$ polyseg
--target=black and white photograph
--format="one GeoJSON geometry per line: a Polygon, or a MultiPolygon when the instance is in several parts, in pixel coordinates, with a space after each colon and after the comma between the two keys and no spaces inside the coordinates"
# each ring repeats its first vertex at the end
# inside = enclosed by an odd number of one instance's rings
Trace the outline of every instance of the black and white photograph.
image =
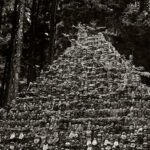
{"type": "Polygon", "coordinates": [[[0,150],[150,150],[150,0],[0,0],[0,150]]]}

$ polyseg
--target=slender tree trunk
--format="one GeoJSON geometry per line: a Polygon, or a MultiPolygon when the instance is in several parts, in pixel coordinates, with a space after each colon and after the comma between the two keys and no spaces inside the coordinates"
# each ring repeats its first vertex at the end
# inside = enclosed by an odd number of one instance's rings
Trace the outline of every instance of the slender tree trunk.
{"type": "Polygon", "coordinates": [[[38,9],[38,5],[39,1],[35,0],[33,0],[32,4],[31,17],[31,23],[30,32],[31,30],[30,39],[30,46],[29,59],[28,74],[27,81],[28,79],[28,84],[32,81],[34,81],[36,77],[36,73],[35,62],[35,47],[36,43],[35,42],[36,35],[37,29],[36,31],[37,27],[36,29],[38,11],[39,11],[38,9]]]}
{"type": "Polygon", "coordinates": [[[1,30],[2,20],[3,8],[4,4],[4,0],[0,0],[0,28],[1,30]]]}
{"type": "Polygon", "coordinates": [[[3,106],[9,101],[17,96],[19,85],[19,84],[20,64],[22,52],[23,38],[23,25],[25,6],[25,1],[23,0],[15,0],[14,16],[13,21],[13,22],[12,41],[10,53],[8,57],[7,58],[5,69],[4,80],[2,87],[1,93],[2,93],[1,105],[3,106]],[[19,10],[17,10],[17,6],[19,3],[19,10]],[[18,15],[18,19],[17,17],[18,15]]]}
{"type": "Polygon", "coordinates": [[[49,48],[48,61],[48,65],[50,63],[51,64],[53,62],[55,51],[54,52],[55,48],[55,41],[56,27],[56,18],[57,4],[57,0],[52,0],[51,11],[50,26],[50,41],[49,48]]]}
{"type": "Polygon", "coordinates": [[[16,50],[13,61],[14,71],[14,80],[15,96],[14,94],[15,98],[19,89],[19,78],[21,67],[21,58],[22,54],[23,42],[23,35],[24,31],[23,33],[24,22],[25,4],[25,0],[20,0],[19,7],[19,19],[17,33],[15,41],[16,41],[16,50]]]}

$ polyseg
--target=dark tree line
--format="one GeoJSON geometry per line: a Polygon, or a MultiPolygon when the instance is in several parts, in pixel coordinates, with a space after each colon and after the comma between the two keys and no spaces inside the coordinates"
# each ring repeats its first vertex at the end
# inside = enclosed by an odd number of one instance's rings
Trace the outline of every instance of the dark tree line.
{"type": "MultiPolygon", "coordinates": [[[[24,0],[15,0],[13,5],[12,20],[12,29],[11,35],[10,44],[6,57],[5,65],[2,83],[1,90],[1,106],[3,106],[9,101],[15,98],[16,98],[17,94],[19,90],[19,82],[20,78],[21,66],[22,54],[24,46],[24,38],[25,30],[24,32],[25,16],[25,8],[27,4],[24,0]]],[[[39,12],[40,6],[41,4],[39,0],[34,0],[32,1],[31,12],[31,22],[29,29],[29,33],[31,33],[27,36],[30,38],[29,43],[29,52],[27,52],[28,58],[28,71],[27,75],[28,83],[34,80],[35,80],[36,76],[35,62],[36,52],[36,46],[37,48],[36,42],[36,38],[38,30],[37,26],[38,22],[39,12]]],[[[49,48],[47,60],[46,62],[50,64],[51,63],[52,63],[54,52],[54,47],[56,24],[56,17],[57,1],[53,0],[52,3],[49,3],[50,12],[50,33],[49,48]]],[[[0,14],[0,24],[2,20],[2,13],[4,1],[1,1],[0,14]]]]}
{"type": "Polygon", "coordinates": [[[13,21],[12,26],[13,24],[12,31],[12,35],[11,44],[9,49],[9,53],[6,58],[5,68],[4,73],[4,77],[1,90],[1,100],[2,106],[6,104],[10,99],[14,99],[17,95],[19,83],[20,68],[20,64],[22,52],[23,40],[23,32],[24,14],[25,4],[24,0],[16,0],[14,6],[14,10],[13,21]],[[18,6],[20,7],[17,7],[18,6]]]}

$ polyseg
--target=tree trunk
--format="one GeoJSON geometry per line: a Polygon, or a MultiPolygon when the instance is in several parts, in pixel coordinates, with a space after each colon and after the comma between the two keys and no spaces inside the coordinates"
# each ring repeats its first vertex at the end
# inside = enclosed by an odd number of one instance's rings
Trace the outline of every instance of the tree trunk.
{"type": "MultiPolygon", "coordinates": [[[[28,79],[28,85],[32,80],[33,82],[36,78],[36,74],[35,61],[35,49],[36,51],[35,46],[36,45],[35,41],[37,29],[36,31],[37,28],[36,27],[39,8],[38,7],[37,0],[33,0],[32,4],[31,17],[31,23],[30,32],[31,30],[30,39],[30,46],[29,59],[28,74],[27,81],[28,79]]],[[[38,2],[39,4],[39,1],[38,2]]]]}
{"type": "Polygon", "coordinates": [[[6,57],[4,72],[3,77],[1,90],[0,93],[1,91],[0,96],[0,106],[2,106],[2,107],[7,103],[8,93],[10,81],[11,71],[11,60],[13,52],[13,49],[15,48],[13,48],[15,36],[17,25],[17,10],[18,0],[15,0],[14,9],[14,11],[12,17],[12,24],[13,26],[11,36],[11,42],[10,47],[8,51],[8,53],[6,57]]]}
{"type": "Polygon", "coordinates": [[[55,40],[56,26],[56,18],[57,4],[57,0],[52,0],[51,11],[50,26],[50,42],[49,47],[48,60],[48,64],[51,64],[53,62],[54,58],[55,50],[54,52],[55,48],[55,40]]]}
{"type": "Polygon", "coordinates": [[[19,78],[21,67],[21,58],[22,54],[23,42],[23,32],[24,22],[25,4],[25,0],[20,0],[19,7],[19,17],[18,26],[17,33],[15,41],[16,41],[16,50],[13,61],[14,71],[14,82],[15,94],[14,96],[15,98],[19,89],[19,78]]]}
{"type": "Polygon", "coordinates": [[[5,73],[4,80],[1,92],[2,94],[1,105],[3,106],[9,101],[17,96],[19,85],[19,84],[20,64],[22,52],[23,38],[23,29],[25,5],[25,1],[23,0],[15,0],[15,5],[14,14],[13,23],[12,40],[11,48],[9,56],[7,58],[5,69],[5,73]],[[17,6],[19,3],[19,10],[17,10],[17,6]],[[15,17],[19,16],[18,17],[18,18],[15,17]]]}
{"type": "Polygon", "coordinates": [[[4,4],[4,0],[0,0],[0,29],[1,31],[2,20],[3,8],[4,4]]]}

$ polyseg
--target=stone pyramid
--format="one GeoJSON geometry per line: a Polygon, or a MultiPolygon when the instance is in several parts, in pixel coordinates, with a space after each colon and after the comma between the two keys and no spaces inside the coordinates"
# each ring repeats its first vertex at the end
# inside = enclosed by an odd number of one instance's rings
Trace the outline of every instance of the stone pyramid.
{"type": "Polygon", "coordinates": [[[107,150],[137,150],[150,150],[150,96],[149,98],[150,90],[146,85],[141,83],[141,79],[135,68],[131,60],[127,60],[119,54],[111,44],[105,38],[102,33],[96,34],[92,34],[87,31],[85,27],[81,26],[78,33],[78,39],[72,43],[72,46],[67,49],[64,54],[59,57],[46,71],[42,72],[40,77],[38,77],[36,82],[31,84],[28,91],[22,92],[18,98],[10,103],[8,109],[4,110],[1,110],[0,127],[0,143],[1,149],[24,150],[32,149],[39,150],[107,150]]]}

